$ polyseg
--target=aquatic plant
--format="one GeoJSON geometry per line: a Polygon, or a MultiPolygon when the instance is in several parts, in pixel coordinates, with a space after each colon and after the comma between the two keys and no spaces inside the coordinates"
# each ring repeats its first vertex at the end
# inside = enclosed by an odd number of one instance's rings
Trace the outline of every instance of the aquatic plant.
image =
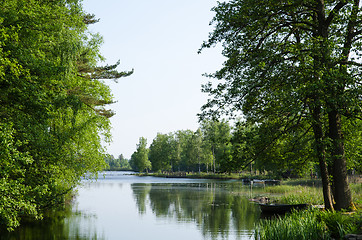
{"type": "Polygon", "coordinates": [[[325,224],[321,221],[317,221],[317,215],[316,211],[303,211],[299,212],[293,212],[289,214],[284,217],[279,217],[275,219],[262,220],[256,227],[255,234],[255,240],[268,240],[272,239],[277,240],[285,240],[296,239],[300,240],[321,239],[330,239],[330,235],[326,230],[325,224]]]}
{"type": "Polygon", "coordinates": [[[362,234],[362,211],[350,213],[325,211],[315,210],[300,211],[296,211],[281,217],[274,219],[263,220],[257,224],[255,232],[255,239],[259,240],[270,239],[286,240],[291,239],[305,240],[310,239],[341,239],[348,234],[362,234]]]}

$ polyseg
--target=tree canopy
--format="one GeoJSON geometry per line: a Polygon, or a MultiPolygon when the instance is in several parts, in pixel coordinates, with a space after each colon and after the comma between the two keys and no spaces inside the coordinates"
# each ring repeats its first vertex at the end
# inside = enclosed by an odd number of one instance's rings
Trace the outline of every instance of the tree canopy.
{"type": "Polygon", "coordinates": [[[132,154],[131,158],[130,163],[136,171],[140,171],[141,172],[150,170],[152,167],[151,163],[148,156],[149,150],[147,147],[147,139],[143,137],[141,137],[139,138],[139,142],[137,145],[137,150],[132,154]]]}
{"type": "Polygon", "coordinates": [[[209,93],[212,97],[203,107],[201,117],[224,114],[231,115],[242,113],[246,120],[254,123],[267,125],[271,123],[275,124],[274,131],[281,133],[274,140],[280,139],[285,133],[290,134],[304,128],[305,135],[312,131],[314,138],[315,157],[319,160],[323,183],[326,208],[333,208],[330,184],[331,182],[337,209],[352,207],[350,191],[347,182],[346,156],[344,146],[345,136],[343,132],[345,121],[353,119],[357,121],[361,116],[361,82],[360,65],[362,22],[359,0],[350,1],[334,0],[330,1],[310,0],[276,1],[233,0],[226,2],[220,2],[213,10],[216,14],[212,22],[216,27],[202,47],[207,48],[219,43],[223,45],[223,54],[226,58],[223,68],[208,76],[221,80],[216,84],[210,82],[203,87],[203,91],[209,93]]]}
{"type": "Polygon", "coordinates": [[[116,79],[130,75],[132,72],[117,72],[118,63],[108,66],[97,66],[98,62],[104,60],[98,51],[103,39],[99,35],[89,33],[87,29],[88,24],[97,22],[93,15],[87,14],[82,9],[81,1],[75,0],[52,1],[20,0],[2,0],[0,14],[0,105],[0,150],[0,225],[10,230],[18,226],[21,216],[32,216],[40,219],[44,211],[63,205],[65,195],[69,193],[82,177],[94,175],[104,167],[104,150],[101,144],[101,138],[110,141],[110,122],[108,118],[115,114],[105,106],[113,102],[111,91],[102,79],[116,79]]]}

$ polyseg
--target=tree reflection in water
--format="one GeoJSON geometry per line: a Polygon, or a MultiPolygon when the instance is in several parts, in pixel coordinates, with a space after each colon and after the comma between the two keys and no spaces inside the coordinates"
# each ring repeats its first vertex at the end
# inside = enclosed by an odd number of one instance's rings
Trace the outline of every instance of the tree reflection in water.
{"type": "Polygon", "coordinates": [[[154,178],[138,178],[120,174],[116,176],[111,175],[96,182],[85,181],[76,202],[61,216],[53,216],[45,221],[29,223],[23,223],[21,227],[11,234],[0,232],[0,240],[65,240],[76,239],[80,240],[97,239],[121,239],[149,239],[150,234],[158,235],[158,239],[195,239],[191,237],[209,239],[248,239],[253,236],[255,222],[259,219],[259,211],[258,206],[250,203],[247,199],[251,194],[250,187],[242,186],[241,182],[198,180],[174,180],[154,178]],[[144,231],[133,231],[138,228],[144,231]],[[145,184],[144,181],[152,181],[145,184]],[[176,232],[177,236],[172,236],[176,232]]]}
{"type": "Polygon", "coordinates": [[[59,215],[59,212],[53,213],[41,221],[31,221],[22,223],[21,227],[17,228],[14,232],[0,234],[0,240],[65,240],[69,239],[86,240],[92,239],[93,240],[102,240],[106,238],[104,236],[100,236],[92,226],[96,217],[93,215],[85,214],[77,212],[73,212],[70,208],[66,210],[59,215]]]}
{"type": "Polygon", "coordinates": [[[232,193],[233,184],[224,185],[216,182],[214,183],[186,183],[182,184],[178,183],[141,184],[137,183],[131,184],[133,195],[136,201],[140,214],[145,214],[148,206],[159,219],[175,219],[179,222],[194,222],[205,237],[209,236],[213,239],[220,237],[227,239],[230,232],[248,234],[252,235],[255,223],[259,218],[259,211],[257,206],[249,202],[245,195],[232,193]]]}

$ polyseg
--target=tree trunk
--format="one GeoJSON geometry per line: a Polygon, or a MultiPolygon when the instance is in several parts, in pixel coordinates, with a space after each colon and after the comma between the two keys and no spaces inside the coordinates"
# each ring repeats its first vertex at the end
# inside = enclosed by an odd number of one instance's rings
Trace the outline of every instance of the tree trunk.
{"type": "Polygon", "coordinates": [[[324,137],[321,120],[320,119],[320,107],[318,106],[313,106],[315,107],[311,108],[312,115],[313,121],[312,119],[312,124],[315,140],[317,155],[319,163],[320,170],[322,182],[323,194],[325,209],[334,210],[332,196],[330,183],[329,179],[328,168],[326,161],[326,156],[325,147],[324,140],[323,142],[324,137]]]}
{"type": "Polygon", "coordinates": [[[213,162],[213,172],[216,173],[216,167],[215,156],[214,147],[212,147],[213,162]]]}
{"type": "Polygon", "coordinates": [[[335,206],[336,210],[354,208],[353,205],[351,193],[348,182],[346,160],[345,156],[343,138],[343,134],[341,128],[341,117],[336,110],[333,110],[328,113],[329,127],[329,137],[331,138],[333,150],[332,151],[332,161],[333,159],[332,168],[333,168],[332,173],[333,177],[334,197],[336,205],[335,206]]]}
{"type": "Polygon", "coordinates": [[[324,199],[325,209],[334,210],[333,202],[332,197],[332,193],[330,184],[328,171],[327,166],[325,159],[325,152],[323,152],[323,156],[319,156],[319,163],[321,174],[323,191],[323,195],[324,199]]]}

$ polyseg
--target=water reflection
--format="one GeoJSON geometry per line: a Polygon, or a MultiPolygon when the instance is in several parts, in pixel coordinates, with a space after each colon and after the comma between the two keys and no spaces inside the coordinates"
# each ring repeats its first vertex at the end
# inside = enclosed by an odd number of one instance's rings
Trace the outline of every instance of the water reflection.
{"type": "Polygon", "coordinates": [[[156,239],[160,240],[169,239],[177,240],[194,239],[252,239],[255,223],[259,218],[259,208],[247,200],[250,194],[250,187],[244,186],[239,182],[227,181],[153,178],[149,177],[141,178],[111,171],[97,181],[85,181],[79,189],[79,193],[73,205],[61,216],[53,217],[41,222],[23,224],[21,228],[11,234],[5,233],[0,233],[0,240],[66,240],[75,239],[79,240],[100,239],[114,240],[123,239],[156,239]]]}
{"type": "Polygon", "coordinates": [[[0,233],[0,239],[3,240],[65,240],[69,239],[86,240],[92,239],[95,240],[101,240],[106,239],[104,235],[100,236],[94,227],[94,221],[96,220],[96,216],[68,210],[65,214],[58,217],[54,216],[43,219],[44,221],[28,222],[23,223],[22,227],[16,229],[16,231],[9,233],[6,232],[0,233]],[[88,231],[84,231],[85,228],[88,231]]]}
{"type": "Polygon", "coordinates": [[[149,205],[151,212],[161,219],[175,220],[178,222],[195,222],[204,237],[228,239],[231,232],[234,235],[252,235],[255,223],[259,218],[259,211],[256,205],[250,203],[245,196],[238,194],[232,194],[226,189],[232,188],[232,184],[226,184],[229,187],[225,188],[225,183],[215,183],[169,184],[142,184],[136,183],[131,185],[133,192],[140,214],[146,214],[146,206],[149,205]]]}

